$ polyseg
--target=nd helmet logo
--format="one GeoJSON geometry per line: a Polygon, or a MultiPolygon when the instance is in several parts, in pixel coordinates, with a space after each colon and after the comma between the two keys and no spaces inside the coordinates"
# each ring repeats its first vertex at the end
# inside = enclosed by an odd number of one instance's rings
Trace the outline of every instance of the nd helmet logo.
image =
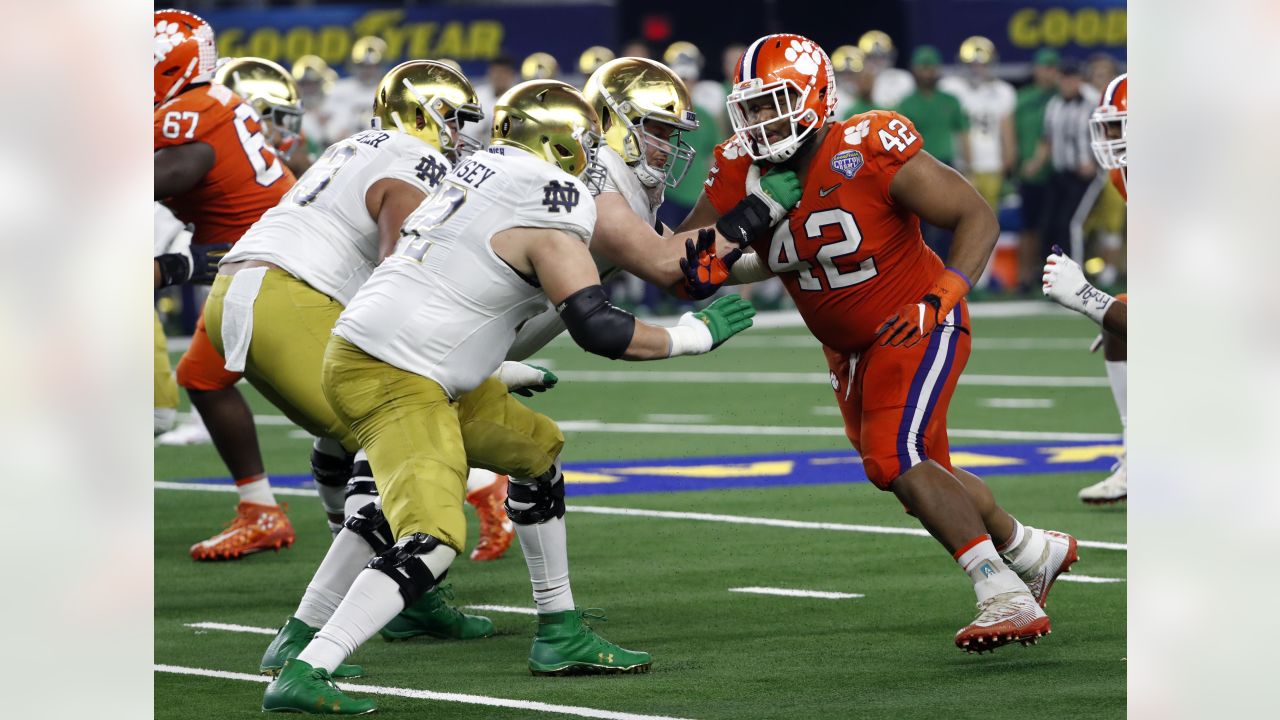
{"type": "Polygon", "coordinates": [[[831,169],[848,179],[852,179],[864,164],[864,160],[860,151],[851,149],[846,149],[837,153],[831,158],[831,169]]]}
{"type": "Polygon", "coordinates": [[[558,181],[552,179],[544,188],[544,198],[542,204],[548,207],[548,212],[560,212],[562,207],[567,213],[580,202],[580,192],[570,183],[562,184],[558,181]]]}

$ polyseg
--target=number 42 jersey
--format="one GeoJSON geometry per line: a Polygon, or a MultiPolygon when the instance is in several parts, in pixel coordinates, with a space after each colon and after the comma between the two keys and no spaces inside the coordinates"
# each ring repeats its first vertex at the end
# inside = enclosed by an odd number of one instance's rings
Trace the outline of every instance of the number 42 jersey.
{"type": "Polygon", "coordinates": [[[271,262],[345,306],[372,273],[378,262],[378,228],[367,207],[366,196],[370,188],[381,179],[401,180],[428,195],[450,169],[450,164],[436,149],[408,133],[370,129],[335,143],[298,181],[277,206],[267,211],[224,259],[224,263],[254,260],[271,262]]]}
{"type": "MultiPolygon", "coordinates": [[[[756,241],[752,246],[784,284],[811,332],[827,347],[846,353],[860,353],[874,342],[876,331],[892,311],[925,295],[945,265],[923,242],[918,217],[892,199],[889,188],[895,174],[925,144],[909,120],[894,112],[872,111],[827,125],[829,129],[808,168],[801,199],[770,238],[756,241]]],[[[735,137],[717,147],[703,192],[722,216],[744,197],[746,175],[752,161],[735,137]]]]}
{"type": "Polygon", "coordinates": [[[211,147],[215,154],[214,166],[195,187],[179,196],[161,199],[183,223],[195,223],[193,242],[198,244],[233,243],[293,186],[295,178],[267,141],[259,114],[225,85],[213,83],[194,86],[154,110],[154,151],[199,141],[211,147]]]}

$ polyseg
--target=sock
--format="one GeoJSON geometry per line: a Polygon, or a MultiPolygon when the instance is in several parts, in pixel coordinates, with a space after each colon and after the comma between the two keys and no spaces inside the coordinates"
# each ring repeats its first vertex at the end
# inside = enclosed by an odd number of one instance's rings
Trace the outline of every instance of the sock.
{"type": "Polygon", "coordinates": [[[276,506],[277,504],[271,489],[268,477],[265,473],[235,480],[241,503],[245,502],[268,506],[276,506]]]}
{"type": "Polygon", "coordinates": [[[1127,360],[1121,361],[1106,361],[1105,365],[1113,395],[1123,427],[1127,430],[1127,360]]]}
{"type": "Polygon", "coordinates": [[[1049,547],[1043,531],[1032,527],[1025,527],[1014,517],[1015,531],[1009,542],[999,548],[1000,557],[1004,560],[1008,567],[1024,579],[1035,574],[1047,558],[1049,547]]]}
{"type": "Polygon", "coordinates": [[[395,616],[403,610],[404,604],[397,582],[380,571],[366,568],[359,573],[346,596],[333,614],[303,651],[298,655],[298,659],[315,667],[321,667],[332,673],[344,660],[395,616]]]}
{"type": "MultiPolygon", "coordinates": [[[[362,644],[369,639],[404,609],[405,604],[397,582],[380,570],[365,568],[360,573],[329,621],[319,630],[310,644],[299,654],[298,659],[331,672],[362,644]]],[[[458,553],[451,548],[442,544],[409,562],[422,562],[435,577],[442,577],[458,553]]]]}
{"type": "Polygon", "coordinates": [[[294,616],[311,627],[320,628],[328,622],[360,573],[374,556],[372,547],[357,533],[344,529],[334,540],[307,588],[294,616]]]}
{"type": "MultiPolygon", "coordinates": [[[[569,578],[567,550],[567,534],[564,517],[552,519],[540,524],[523,525],[517,523],[515,528],[528,568],[534,599],[539,613],[549,613],[573,610],[574,604],[569,578]]],[[[514,510],[530,509],[531,504],[513,501],[508,497],[508,502],[514,510]]],[[[557,459],[555,482],[564,482],[557,459]]],[[[526,480],[531,484],[536,481],[526,480]]]]}
{"type": "Polygon", "coordinates": [[[466,492],[469,494],[477,490],[487,487],[492,484],[497,476],[495,472],[477,468],[471,468],[468,474],[466,492]]]}
{"type": "Polygon", "coordinates": [[[998,595],[1010,592],[1029,592],[1024,582],[1013,572],[1009,569],[999,557],[989,536],[985,534],[975,538],[963,546],[954,556],[960,566],[970,577],[974,584],[975,595],[980,603],[998,595]]]}
{"type": "Polygon", "coordinates": [[[348,518],[361,508],[371,502],[375,502],[378,497],[367,455],[364,450],[358,450],[355,455],[353,463],[353,477],[349,480],[345,493],[344,516],[348,518]]]}

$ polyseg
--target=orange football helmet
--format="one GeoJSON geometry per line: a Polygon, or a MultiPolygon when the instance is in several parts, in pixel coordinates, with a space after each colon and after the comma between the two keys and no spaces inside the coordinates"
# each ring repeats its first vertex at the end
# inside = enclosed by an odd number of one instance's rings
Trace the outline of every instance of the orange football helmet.
{"type": "Polygon", "coordinates": [[[174,9],[154,11],[154,105],[159,105],[171,99],[191,84],[212,81],[217,58],[216,46],[212,27],[200,17],[190,12],[174,9]]]}
{"type": "Polygon", "coordinates": [[[836,98],[833,68],[829,57],[818,44],[802,36],[793,34],[775,34],[760,38],[750,45],[738,62],[734,75],[734,85],[726,100],[728,112],[734,131],[753,159],[778,163],[792,157],[807,139],[822,128],[835,111],[836,98]],[[762,110],[767,112],[769,105],[761,102],[761,98],[771,101],[774,114],[762,120],[756,119],[762,110]],[[780,138],[770,139],[782,123],[789,127],[789,134],[780,138]]]}
{"type": "Polygon", "coordinates": [[[1098,162],[1101,167],[1108,170],[1127,169],[1127,72],[1113,79],[1108,85],[1097,108],[1093,111],[1090,120],[1091,146],[1098,162]]]}

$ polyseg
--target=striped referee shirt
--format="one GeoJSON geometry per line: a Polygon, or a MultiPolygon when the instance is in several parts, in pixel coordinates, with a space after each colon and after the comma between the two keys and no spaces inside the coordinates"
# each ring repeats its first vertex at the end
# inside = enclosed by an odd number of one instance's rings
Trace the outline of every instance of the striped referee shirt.
{"type": "Polygon", "coordinates": [[[1044,136],[1050,146],[1052,167],[1056,172],[1074,172],[1087,160],[1092,160],[1088,122],[1092,112],[1099,102],[1099,93],[1089,85],[1082,85],[1079,97],[1069,100],[1058,94],[1051,99],[1046,107],[1044,119],[1044,136]]]}

